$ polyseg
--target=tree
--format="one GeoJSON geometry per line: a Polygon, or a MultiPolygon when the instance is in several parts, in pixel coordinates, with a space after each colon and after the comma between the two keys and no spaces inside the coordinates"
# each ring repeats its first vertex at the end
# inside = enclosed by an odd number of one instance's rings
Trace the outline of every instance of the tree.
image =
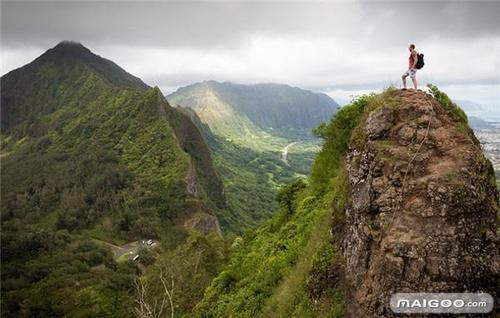
{"type": "Polygon", "coordinates": [[[136,300],[136,306],[133,310],[137,318],[157,318],[167,316],[167,310],[165,305],[168,303],[170,308],[170,317],[173,318],[175,312],[173,300],[174,280],[172,276],[169,284],[162,271],[159,278],[164,292],[158,297],[152,297],[152,293],[147,282],[143,279],[136,279],[136,291],[137,295],[136,300]]]}
{"type": "Polygon", "coordinates": [[[289,215],[293,214],[295,207],[295,199],[298,192],[306,187],[305,182],[301,179],[299,179],[293,183],[282,186],[279,190],[276,198],[280,206],[285,209],[286,213],[289,215]]]}

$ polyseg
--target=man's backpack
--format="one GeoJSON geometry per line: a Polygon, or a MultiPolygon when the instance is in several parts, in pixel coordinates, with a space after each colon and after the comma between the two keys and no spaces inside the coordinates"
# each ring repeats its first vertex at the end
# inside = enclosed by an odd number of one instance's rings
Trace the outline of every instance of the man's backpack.
{"type": "Polygon", "coordinates": [[[418,55],[417,53],[417,61],[415,67],[418,69],[420,69],[424,67],[424,55],[423,53],[419,53],[418,55]]]}

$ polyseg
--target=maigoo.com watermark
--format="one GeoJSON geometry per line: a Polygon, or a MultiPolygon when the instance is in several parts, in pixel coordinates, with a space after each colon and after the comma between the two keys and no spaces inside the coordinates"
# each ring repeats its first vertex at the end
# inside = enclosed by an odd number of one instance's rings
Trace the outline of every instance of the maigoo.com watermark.
{"type": "Polygon", "coordinates": [[[447,313],[454,314],[477,313],[488,313],[492,311],[494,306],[494,301],[492,296],[487,293],[398,293],[391,296],[390,307],[394,313],[447,313]]]}

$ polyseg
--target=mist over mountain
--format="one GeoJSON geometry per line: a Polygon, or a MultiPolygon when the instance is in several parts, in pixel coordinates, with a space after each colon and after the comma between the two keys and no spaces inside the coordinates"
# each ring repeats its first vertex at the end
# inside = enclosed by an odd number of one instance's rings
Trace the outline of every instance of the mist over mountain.
{"type": "Polygon", "coordinates": [[[484,109],[480,104],[467,100],[454,100],[454,102],[460,106],[465,112],[475,112],[484,110],[484,109]]]}
{"type": "Polygon", "coordinates": [[[311,135],[310,130],[320,123],[328,120],[338,107],[337,103],[327,95],[281,84],[267,84],[245,85],[226,82],[207,81],[181,88],[166,97],[172,104],[192,108],[204,123],[208,124],[214,132],[228,138],[239,138],[243,140],[247,138],[265,138],[269,134],[289,138],[296,134],[311,135]]]}
{"type": "Polygon", "coordinates": [[[227,82],[222,83],[214,81],[208,81],[181,88],[168,97],[182,106],[195,108],[199,105],[190,100],[184,101],[179,96],[188,95],[190,91],[199,89],[211,90],[224,102],[233,106],[235,110],[244,114],[261,128],[271,128],[275,129],[290,128],[311,128],[322,122],[327,121],[338,107],[337,103],[326,94],[316,93],[282,84],[264,84],[246,85],[227,82]]]}
{"type": "Polygon", "coordinates": [[[496,122],[500,121],[500,107],[492,105],[485,106],[475,102],[467,100],[453,100],[458,105],[465,111],[468,116],[472,116],[487,121],[492,121],[496,122]]]}

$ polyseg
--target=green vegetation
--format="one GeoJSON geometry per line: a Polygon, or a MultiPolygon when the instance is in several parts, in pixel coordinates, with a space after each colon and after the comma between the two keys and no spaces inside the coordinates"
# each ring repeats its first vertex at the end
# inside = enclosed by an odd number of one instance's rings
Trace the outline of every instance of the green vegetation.
{"type": "Polygon", "coordinates": [[[320,140],[313,137],[309,130],[310,123],[329,118],[337,105],[330,99],[325,96],[281,85],[247,86],[209,81],[182,88],[167,97],[173,105],[183,105],[179,109],[190,116],[205,138],[213,156],[215,165],[223,180],[228,206],[215,210],[224,231],[242,234],[245,228],[256,226],[273,215],[276,208],[274,199],[277,189],[280,185],[308,175],[319,147],[320,140]],[[301,141],[288,150],[287,163],[281,160],[283,148],[294,141],[301,141]],[[316,112],[310,112],[316,107],[316,112]],[[267,114],[262,116],[259,112],[267,114]]]}
{"type": "Polygon", "coordinates": [[[281,187],[277,195],[278,213],[269,221],[256,230],[248,230],[242,237],[234,241],[229,262],[205,292],[204,298],[195,308],[196,314],[205,317],[222,317],[237,313],[241,317],[342,317],[345,309],[344,296],[334,281],[325,279],[336,276],[330,269],[335,269],[338,263],[330,234],[332,214],[333,209],[336,221],[341,221],[348,191],[347,176],[343,161],[349,142],[361,138],[355,129],[363,116],[365,108],[377,104],[375,96],[362,96],[351,104],[340,109],[328,125],[324,124],[315,129],[315,133],[326,140],[316,159],[308,185],[302,179],[281,187]]]}
{"type": "Polygon", "coordinates": [[[175,93],[168,96],[168,100],[173,104],[193,109],[203,122],[207,124],[214,133],[229,140],[257,151],[279,151],[291,141],[312,139],[309,130],[320,122],[329,120],[338,105],[328,96],[284,85],[273,84],[245,85],[207,81],[178,89],[175,93]]]}
{"type": "Polygon", "coordinates": [[[276,210],[275,196],[278,185],[292,181],[295,177],[296,173],[286,165],[272,153],[259,153],[247,148],[217,138],[218,141],[210,146],[214,159],[215,165],[225,184],[225,192],[228,202],[228,209],[215,210],[222,226],[227,232],[243,233],[246,228],[255,226],[271,217],[276,210]]]}
{"type": "Polygon", "coordinates": [[[458,124],[465,125],[464,127],[468,127],[467,122],[468,124],[467,116],[464,111],[453,102],[451,100],[445,93],[439,90],[437,86],[431,84],[427,84],[428,88],[429,88],[432,95],[446,110],[449,116],[458,124]]]}
{"type": "Polygon", "coordinates": [[[259,314],[284,278],[292,272],[307,244],[308,240],[316,226],[321,215],[325,208],[320,208],[316,198],[303,193],[290,193],[285,196],[300,195],[295,199],[301,201],[300,208],[291,215],[284,208],[270,221],[255,231],[247,231],[239,245],[233,249],[229,264],[212,283],[205,293],[204,299],[196,308],[197,312],[205,316],[216,317],[225,316],[236,312],[242,317],[253,317],[259,314]]]}
{"type": "Polygon", "coordinates": [[[201,132],[209,147],[217,170],[224,182],[224,189],[228,205],[224,208],[214,208],[223,230],[227,233],[243,233],[246,228],[255,227],[272,216],[277,208],[275,200],[276,191],[280,185],[291,182],[297,177],[308,174],[310,167],[307,161],[313,154],[308,147],[306,152],[290,156],[290,166],[281,161],[281,153],[254,150],[226,140],[222,137],[212,133],[211,129],[199,119],[195,112],[189,109],[181,109],[188,114],[201,132]]]}
{"type": "MultiPolygon", "coordinates": [[[[81,46],[66,43],[51,50],[31,64],[2,77],[2,136],[1,145],[2,173],[1,203],[2,229],[1,314],[6,317],[127,317],[140,314],[146,306],[180,317],[343,317],[347,308],[342,283],[342,263],[333,243],[344,221],[349,185],[344,159],[349,146],[363,147],[367,139],[360,125],[373,109],[396,104],[394,89],[389,88],[383,94],[362,96],[339,110],[331,120],[312,129],[316,139],[307,130],[312,122],[321,122],[299,105],[321,101],[320,117],[333,113],[331,101],[287,86],[249,87],[209,82],[180,91],[171,98],[202,109],[171,108],[158,89],[149,87],[111,62],[97,57],[81,46]],[[227,238],[221,237],[217,231],[205,235],[185,228],[184,221],[202,213],[215,213],[227,238]],[[132,254],[111,253],[110,243],[126,246],[132,254]],[[282,148],[293,141],[301,141],[290,148],[287,163],[280,159],[282,148]],[[134,240],[155,239],[156,248],[145,248],[134,240]],[[291,117],[275,115],[289,107],[291,117]],[[267,114],[261,109],[268,98],[270,102],[267,114]],[[136,253],[140,256],[136,263],[127,259],[136,253]]],[[[430,85],[431,92],[460,127],[467,127],[467,119],[461,110],[434,86],[430,85]]],[[[383,149],[391,146],[380,141],[376,146],[383,149]]]]}
{"type": "MultiPolygon", "coordinates": [[[[162,299],[167,298],[165,294],[165,287],[167,287],[172,298],[174,312],[176,316],[188,316],[192,309],[202,298],[204,289],[209,285],[212,280],[220,271],[222,266],[226,261],[227,249],[226,242],[220,237],[214,234],[208,235],[201,235],[197,233],[191,233],[187,240],[174,249],[161,252],[156,256],[157,260],[139,280],[145,288],[145,294],[144,301],[149,304],[160,304],[162,299]]],[[[172,307],[167,304],[163,311],[170,314],[172,307]]]]}
{"type": "MultiPolygon", "coordinates": [[[[49,317],[130,316],[135,294],[133,282],[140,272],[135,263],[115,261],[109,247],[99,243],[95,239],[117,244],[148,238],[160,240],[164,251],[174,249],[190,237],[181,223],[196,211],[210,212],[209,207],[223,204],[222,183],[213,168],[208,149],[199,133],[189,119],[169,106],[158,89],[152,89],[111,62],[96,56],[79,44],[64,43],[47,52],[32,63],[2,77],[2,185],[1,189],[2,243],[2,317],[39,316],[49,317]],[[192,165],[198,172],[201,195],[199,199],[188,193],[186,177],[192,165]]],[[[140,251],[142,265],[152,264],[155,259],[145,251],[140,251]]]]}

